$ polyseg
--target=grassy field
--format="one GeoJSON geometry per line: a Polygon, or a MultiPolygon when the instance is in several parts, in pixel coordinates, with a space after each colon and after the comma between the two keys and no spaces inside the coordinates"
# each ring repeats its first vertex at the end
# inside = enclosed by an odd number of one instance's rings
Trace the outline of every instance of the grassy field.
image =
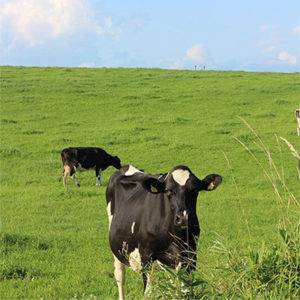
{"type": "MultiPolygon", "coordinates": [[[[287,207],[289,199],[283,193],[282,202],[277,200],[272,187],[260,167],[235,138],[246,144],[269,171],[268,159],[258,145],[255,136],[238,116],[247,121],[268,147],[290,190],[299,199],[300,188],[297,172],[296,161],[285,144],[276,140],[276,135],[285,137],[299,150],[294,113],[300,102],[299,74],[161,70],[157,69],[126,69],[30,68],[1,66],[0,70],[1,88],[1,166],[1,232],[0,299],[117,299],[118,293],[113,274],[113,260],[108,242],[108,222],[106,212],[105,190],[108,180],[114,169],[109,167],[102,175],[103,187],[95,187],[95,172],[79,173],[80,189],[68,177],[67,188],[63,189],[60,151],[67,146],[95,146],[103,148],[110,154],[119,156],[123,165],[132,164],[150,173],[167,172],[180,163],[186,165],[200,178],[212,172],[223,175],[223,184],[213,193],[202,192],[198,198],[198,213],[201,229],[198,266],[199,273],[212,273],[220,257],[210,250],[214,242],[219,235],[232,247],[243,254],[250,247],[258,247],[263,243],[271,245],[279,240],[278,227],[279,220],[287,218],[287,207]]],[[[128,299],[142,299],[142,277],[127,268],[125,292],[128,299]]],[[[290,202],[289,213],[299,209],[290,202]]]]}

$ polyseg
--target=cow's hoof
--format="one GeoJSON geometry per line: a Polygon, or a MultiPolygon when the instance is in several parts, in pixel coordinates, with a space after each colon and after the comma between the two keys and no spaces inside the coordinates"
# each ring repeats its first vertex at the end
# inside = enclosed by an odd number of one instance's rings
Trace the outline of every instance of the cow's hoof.
{"type": "Polygon", "coordinates": [[[96,183],[96,186],[101,186],[101,184],[100,183],[96,183]]]}
{"type": "Polygon", "coordinates": [[[79,182],[78,184],[76,184],[77,187],[81,187],[80,186],[79,182]]]}

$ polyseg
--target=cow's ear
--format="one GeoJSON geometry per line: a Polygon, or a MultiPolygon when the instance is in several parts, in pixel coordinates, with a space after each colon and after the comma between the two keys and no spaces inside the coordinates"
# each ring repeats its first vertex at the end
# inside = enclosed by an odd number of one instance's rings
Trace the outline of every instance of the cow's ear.
{"type": "Polygon", "coordinates": [[[201,190],[212,191],[216,189],[222,182],[222,177],[220,175],[214,174],[209,174],[211,175],[207,175],[202,181],[201,179],[201,190]]]}
{"type": "Polygon", "coordinates": [[[155,194],[162,193],[165,191],[165,183],[158,180],[154,178],[146,178],[142,183],[143,187],[148,191],[155,194]]]}

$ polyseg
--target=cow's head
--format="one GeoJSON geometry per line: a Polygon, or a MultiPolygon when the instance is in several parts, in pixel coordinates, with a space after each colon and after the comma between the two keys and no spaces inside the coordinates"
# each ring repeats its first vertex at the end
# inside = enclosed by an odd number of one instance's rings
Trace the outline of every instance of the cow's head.
{"type": "Polygon", "coordinates": [[[178,166],[173,168],[164,181],[157,180],[156,178],[147,178],[143,183],[144,188],[150,192],[155,194],[164,193],[165,197],[170,200],[170,207],[174,214],[174,226],[182,226],[186,225],[188,216],[191,215],[196,215],[196,202],[199,191],[213,191],[222,183],[222,176],[215,174],[211,174],[207,176],[202,180],[198,179],[187,166],[178,166]]]}
{"type": "Polygon", "coordinates": [[[118,156],[114,156],[112,160],[112,164],[116,169],[120,169],[121,167],[121,162],[118,156]]]}

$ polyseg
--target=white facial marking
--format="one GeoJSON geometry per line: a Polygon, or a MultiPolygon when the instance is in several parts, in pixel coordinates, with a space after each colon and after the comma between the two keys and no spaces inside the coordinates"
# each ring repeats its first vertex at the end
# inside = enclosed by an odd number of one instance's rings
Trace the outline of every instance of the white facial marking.
{"type": "Polygon", "coordinates": [[[144,173],[133,166],[131,164],[125,174],[125,176],[130,176],[136,173],[144,173]]]}
{"type": "Polygon", "coordinates": [[[131,228],[131,232],[133,235],[134,232],[135,222],[133,222],[131,228]]]}
{"type": "Polygon", "coordinates": [[[109,228],[110,230],[111,221],[112,223],[113,215],[111,213],[111,202],[109,202],[107,206],[107,212],[109,220],[109,228]]]}
{"type": "Polygon", "coordinates": [[[133,270],[137,272],[141,271],[142,267],[141,262],[141,256],[137,247],[134,251],[129,254],[129,262],[130,266],[133,270]]]}
{"type": "Polygon", "coordinates": [[[172,173],[173,178],[179,185],[184,186],[190,175],[190,172],[186,170],[178,169],[173,172],[172,173]]]}

